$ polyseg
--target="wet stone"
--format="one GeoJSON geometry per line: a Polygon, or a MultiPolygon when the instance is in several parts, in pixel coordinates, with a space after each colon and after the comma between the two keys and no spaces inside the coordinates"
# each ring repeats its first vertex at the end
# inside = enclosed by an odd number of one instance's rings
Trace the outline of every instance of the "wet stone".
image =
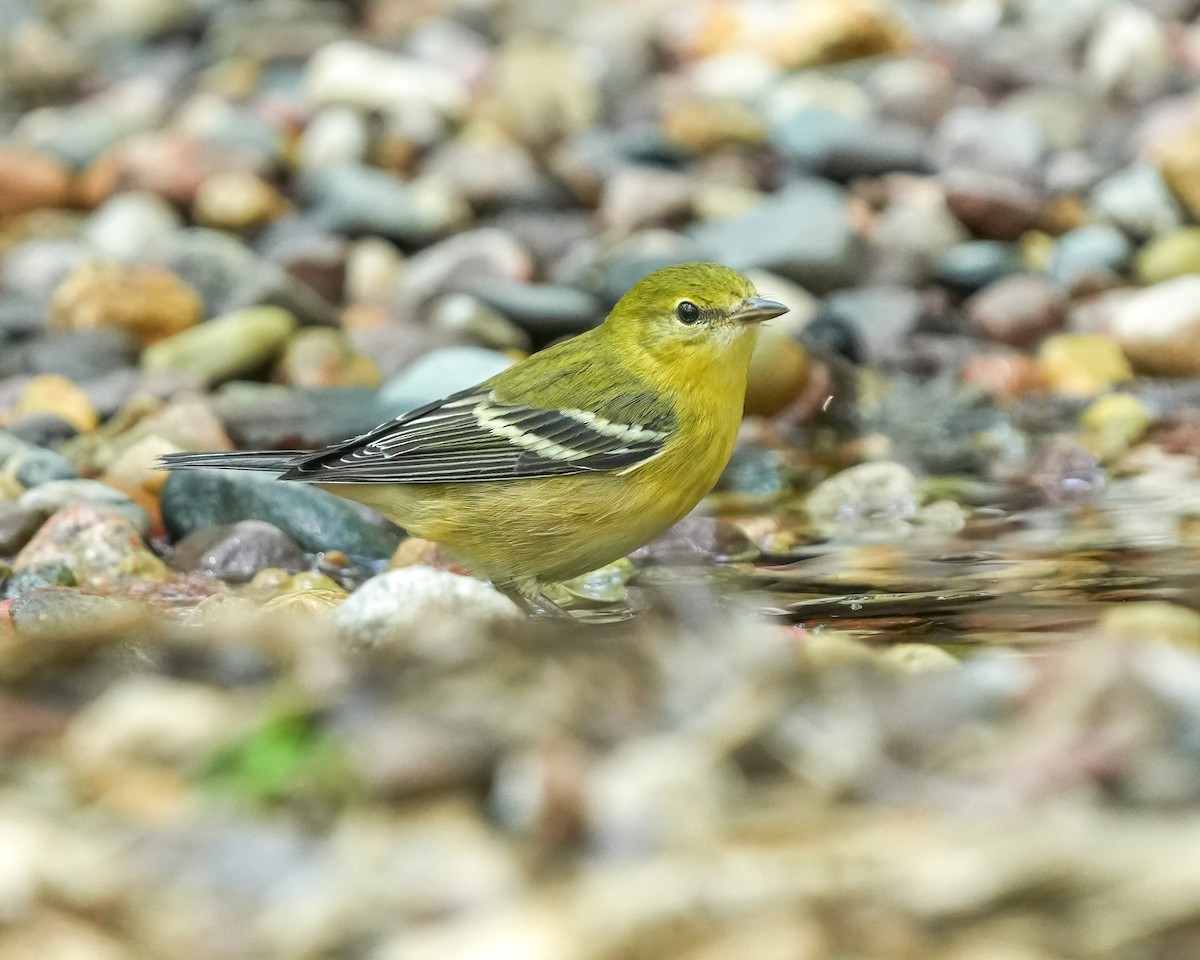
{"type": "Polygon", "coordinates": [[[167,575],[166,565],[147,549],[138,531],[121,515],[102,507],[79,505],[66,508],[54,514],[17,556],[13,565],[15,571],[51,564],[65,564],[81,584],[103,584],[145,579],[161,579],[167,575]]]}
{"type": "Polygon", "coordinates": [[[631,554],[630,559],[639,564],[706,564],[714,561],[747,560],[758,555],[758,549],[740,528],[726,520],[692,513],[655,540],[631,554]]]}
{"type": "Polygon", "coordinates": [[[162,489],[161,502],[163,521],[171,537],[177,541],[194,532],[246,520],[259,520],[272,524],[290,536],[304,550],[315,553],[335,549],[357,558],[382,559],[391,555],[401,539],[399,531],[391,524],[369,511],[311,486],[285,482],[254,474],[201,470],[173,472],[162,489]]]}
{"type": "Polygon", "coordinates": [[[275,568],[296,572],[308,565],[304,552],[287,534],[268,523],[255,520],[246,521],[199,530],[183,538],[176,546],[170,558],[172,566],[185,572],[197,572],[235,583],[248,582],[262,569],[275,568]]]}
{"type": "Polygon", "coordinates": [[[39,589],[27,592],[14,599],[11,611],[13,624],[19,634],[31,635],[57,642],[94,635],[117,632],[137,619],[137,606],[126,601],[62,589],[39,589]]]}
{"type": "Polygon", "coordinates": [[[343,641],[355,645],[368,646],[399,645],[409,641],[412,631],[421,627],[428,619],[455,616],[480,621],[515,618],[521,615],[513,603],[489,585],[473,578],[426,567],[409,567],[387,571],[367,581],[336,609],[333,617],[343,641]]]}

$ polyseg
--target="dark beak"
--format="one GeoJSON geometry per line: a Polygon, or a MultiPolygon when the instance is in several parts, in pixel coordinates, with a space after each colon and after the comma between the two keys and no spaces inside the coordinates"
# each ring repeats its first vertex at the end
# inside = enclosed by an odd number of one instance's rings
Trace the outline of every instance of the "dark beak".
{"type": "Polygon", "coordinates": [[[733,319],[741,323],[747,324],[758,323],[789,313],[789,308],[780,302],[760,297],[752,297],[744,300],[742,304],[733,314],[733,319]]]}

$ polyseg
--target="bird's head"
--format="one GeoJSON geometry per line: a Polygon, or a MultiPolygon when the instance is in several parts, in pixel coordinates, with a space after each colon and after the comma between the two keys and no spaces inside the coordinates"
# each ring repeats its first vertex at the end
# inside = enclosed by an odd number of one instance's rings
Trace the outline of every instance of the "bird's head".
{"type": "Polygon", "coordinates": [[[733,362],[750,359],[758,324],[789,311],[782,303],[760,297],[749,279],[735,270],[713,263],[687,263],[663,268],[644,276],[616,303],[605,324],[632,349],[674,365],[703,360],[733,362]]]}

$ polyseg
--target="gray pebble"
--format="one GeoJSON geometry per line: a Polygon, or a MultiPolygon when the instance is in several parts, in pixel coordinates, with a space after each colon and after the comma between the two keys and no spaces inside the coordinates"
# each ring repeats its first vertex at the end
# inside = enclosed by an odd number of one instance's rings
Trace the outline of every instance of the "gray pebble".
{"type": "Polygon", "coordinates": [[[188,572],[200,572],[226,581],[239,583],[248,581],[261,570],[269,567],[298,572],[307,566],[305,553],[293,539],[273,525],[259,520],[246,520],[231,524],[218,526],[192,533],[178,543],[170,559],[173,567],[188,572]]]}
{"type": "Polygon", "coordinates": [[[82,504],[106,508],[118,514],[130,523],[142,537],[147,536],[151,527],[151,518],[146,509],[116,489],[98,481],[89,479],[61,479],[48,481],[27,491],[16,501],[22,508],[52,513],[66,507],[82,504]]]}

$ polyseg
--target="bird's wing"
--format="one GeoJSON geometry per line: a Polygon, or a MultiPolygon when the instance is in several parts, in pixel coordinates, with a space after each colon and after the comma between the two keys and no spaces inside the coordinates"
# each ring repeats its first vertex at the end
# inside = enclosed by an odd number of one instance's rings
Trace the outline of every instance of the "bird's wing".
{"type": "Polygon", "coordinates": [[[294,462],[281,479],[336,483],[446,483],[537,478],[636,468],[659,453],[668,439],[674,418],[661,416],[651,423],[629,423],[607,418],[599,412],[570,409],[543,409],[526,405],[500,402],[490,389],[474,388],[409,412],[352,440],[294,462]]]}

